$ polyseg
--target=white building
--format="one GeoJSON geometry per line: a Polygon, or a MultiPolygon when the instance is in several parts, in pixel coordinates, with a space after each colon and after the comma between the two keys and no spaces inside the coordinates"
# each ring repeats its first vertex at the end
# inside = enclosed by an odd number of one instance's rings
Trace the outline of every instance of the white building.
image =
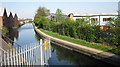
{"type": "Polygon", "coordinates": [[[84,14],[74,15],[74,19],[73,17],[74,20],[82,18],[87,18],[88,16],[88,20],[90,20],[89,24],[90,22],[90,24],[103,25],[109,24],[110,17],[111,18],[117,18],[118,14],[119,13],[109,13],[111,14],[105,13],[101,13],[103,14],[84,14]]]}

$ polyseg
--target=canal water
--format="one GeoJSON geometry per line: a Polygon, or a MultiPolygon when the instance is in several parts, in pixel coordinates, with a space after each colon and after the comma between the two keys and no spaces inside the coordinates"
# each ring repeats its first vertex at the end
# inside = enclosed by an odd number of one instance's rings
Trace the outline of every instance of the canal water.
{"type": "MultiPolygon", "coordinates": [[[[109,65],[106,63],[102,62],[98,60],[96,60],[92,58],[87,56],[80,53],[78,53],[74,51],[69,50],[65,48],[58,46],[52,43],[51,42],[52,48],[52,56],[49,61],[49,65],[70,65],[77,66],[75,65],[80,66],[95,65],[99,66],[104,65],[109,65]]],[[[35,43],[39,41],[40,37],[35,33],[32,23],[26,23],[26,24],[20,27],[20,28],[13,32],[13,34],[16,36],[13,38],[15,42],[22,46],[25,45],[32,43],[35,43]]],[[[13,45],[16,46],[16,44],[13,45]]]]}

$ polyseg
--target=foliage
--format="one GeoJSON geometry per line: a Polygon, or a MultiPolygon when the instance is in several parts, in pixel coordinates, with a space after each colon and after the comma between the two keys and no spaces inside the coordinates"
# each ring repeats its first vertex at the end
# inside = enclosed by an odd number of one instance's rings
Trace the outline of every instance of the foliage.
{"type": "Polygon", "coordinates": [[[47,8],[43,7],[39,7],[37,10],[37,11],[34,18],[34,23],[37,25],[40,23],[38,22],[40,18],[44,16],[48,16],[50,13],[50,12],[47,8]]]}
{"type": "Polygon", "coordinates": [[[120,53],[120,50],[116,49],[114,49],[100,45],[93,43],[95,44],[91,43],[90,43],[84,40],[78,39],[76,39],[69,37],[61,35],[60,35],[57,33],[52,32],[42,29],[40,29],[41,31],[53,37],[54,37],[65,40],[71,42],[85,46],[98,49],[101,50],[113,53],[118,54],[120,53]]]}
{"type": "Polygon", "coordinates": [[[38,27],[48,30],[49,26],[49,22],[47,18],[43,16],[44,17],[41,17],[37,23],[38,23],[38,27]]]}
{"type": "Polygon", "coordinates": [[[50,14],[50,12],[47,8],[43,7],[39,7],[37,10],[37,13],[36,13],[34,18],[40,18],[42,16],[46,16],[50,14]]]}
{"type": "Polygon", "coordinates": [[[64,18],[64,16],[61,9],[57,9],[55,14],[56,16],[56,22],[62,22],[64,18]]]}
{"type": "Polygon", "coordinates": [[[8,34],[9,32],[8,28],[4,26],[2,30],[2,34],[6,36],[7,36],[7,32],[8,34]]]}

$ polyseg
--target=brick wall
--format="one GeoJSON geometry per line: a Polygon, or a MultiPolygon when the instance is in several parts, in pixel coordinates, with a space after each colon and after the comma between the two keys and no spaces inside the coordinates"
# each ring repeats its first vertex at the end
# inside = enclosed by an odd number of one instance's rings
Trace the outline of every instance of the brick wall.
{"type": "Polygon", "coordinates": [[[0,16],[0,29],[2,29],[3,23],[2,16],[0,16]]]}

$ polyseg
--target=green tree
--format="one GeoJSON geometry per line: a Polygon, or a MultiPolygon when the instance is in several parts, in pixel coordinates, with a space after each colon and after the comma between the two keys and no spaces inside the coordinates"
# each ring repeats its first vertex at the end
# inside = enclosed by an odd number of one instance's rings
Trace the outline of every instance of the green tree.
{"type": "Polygon", "coordinates": [[[49,26],[50,24],[47,18],[43,16],[43,17],[40,18],[38,22],[39,26],[39,27],[44,29],[49,30],[49,26]]]}
{"type": "Polygon", "coordinates": [[[52,22],[50,25],[50,27],[51,31],[56,32],[57,32],[57,27],[58,23],[56,22],[52,22]]]}
{"type": "Polygon", "coordinates": [[[37,26],[39,22],[37,22],[41,20],[40,19],[43,15],[45,17],[49,15],[50,14],[50,10],[46,9],[48,8],[43,7],[39,7],[37,10],[37,11],[34,17],[34,22],[37,26]]]}
{"type": "Polygon", "coordinates": [[[120,18],[119,17],[115,19],[114,20],[114,24],[113,22],[112,27],[110,31],[112,32],[112,36],[114,36],[110,39],[112,39],[112,44],[118,46],[120,46],[120,18]]]}
{"type": "Polygon", "coordinates": [[[63,22],[64,18],[64,16],[61,9],[57,9],[55,15],[56,13],[56,21],[59,22],[63,22]]]}
{"type": "Polygon", "coordinates": [[[42,16],[47,16],[51,13],[50,12],[47,8],[43,7],[39,7],[37,10],[37,11],[34,18],[40,18],[42,16]]]}

